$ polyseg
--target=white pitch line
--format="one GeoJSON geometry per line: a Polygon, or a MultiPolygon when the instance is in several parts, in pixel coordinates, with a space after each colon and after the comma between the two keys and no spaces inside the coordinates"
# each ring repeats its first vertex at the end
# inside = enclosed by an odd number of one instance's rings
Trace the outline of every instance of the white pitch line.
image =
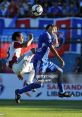
{"type": "Polygon", "coordinates": [[[0,113],[0,116],[6,115],[4,113],[0,113]]]}

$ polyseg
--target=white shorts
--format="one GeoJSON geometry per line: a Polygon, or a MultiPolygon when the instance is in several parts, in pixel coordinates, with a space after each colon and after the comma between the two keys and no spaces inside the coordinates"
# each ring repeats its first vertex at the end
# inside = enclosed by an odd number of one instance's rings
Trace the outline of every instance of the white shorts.
{"type": "Polygon", "coordinates": [[[14,73],[19,74],[19,72],[22,73],[22,74],[31,72],[33,69],[33,63],[28,61],[27,59],[28,59],[26,56],[19,61],[18,62],[13,64],[12,69],[14,73]]]}

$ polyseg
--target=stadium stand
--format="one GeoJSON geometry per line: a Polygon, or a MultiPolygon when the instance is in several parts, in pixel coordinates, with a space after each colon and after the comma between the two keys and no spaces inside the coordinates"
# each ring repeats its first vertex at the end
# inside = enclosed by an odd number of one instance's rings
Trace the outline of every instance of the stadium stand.
{"type": "Polygon", "coordinates": [[[58,0],[45,0],[47,1],[41,0],[3,0],[5,1],[0,1],[0,16],[5,17],[12,17],[16,16],[21,17],[33,17],[31,13],[31,8],[33,4],[41,4],[44,8],[44,9],[43,13],[41,17],[47,17],[51,18],[56,17],[71,17],[76,16],[74,17],[81,16],[82,16],[82,0],[62,0],[64,1],[58,0]]]}

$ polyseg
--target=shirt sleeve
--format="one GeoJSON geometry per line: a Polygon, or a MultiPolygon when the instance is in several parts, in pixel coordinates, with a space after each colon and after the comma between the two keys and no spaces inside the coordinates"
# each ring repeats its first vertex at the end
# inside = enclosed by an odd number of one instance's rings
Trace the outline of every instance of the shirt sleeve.
{"type": "Polygon", "coordinates": [[[14,42],[14,48],[22,48],[22,44],[18,42],[14,42]]]}

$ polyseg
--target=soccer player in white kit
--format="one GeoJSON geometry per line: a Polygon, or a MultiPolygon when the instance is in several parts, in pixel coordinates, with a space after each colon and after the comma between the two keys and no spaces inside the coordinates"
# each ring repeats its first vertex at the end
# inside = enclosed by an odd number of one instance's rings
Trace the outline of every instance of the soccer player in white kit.
{"type": "Polygon", "coordinates": [[[21,49],[26,47],[30,45],[33,40],[33,35],[31,34],[28,35],[28,41],[27,42],[23,42],[24,40],[23,34],[20,32],[14,32],[12,36],[12,41],[13,41],[10,46],[8,52],[8,56],[6,65],[11,69],[12,69],[13,72],[17,75],[19,79],[23,80],[23,74],[25,73],[29,73],[28,80],[29,83],[32,83],[34,78],[35,74],[33,66],[33,63],[31,61],[34,55],[30,50],[30,55],[26,56],[25,55],[21,57],[21,49]]]}

